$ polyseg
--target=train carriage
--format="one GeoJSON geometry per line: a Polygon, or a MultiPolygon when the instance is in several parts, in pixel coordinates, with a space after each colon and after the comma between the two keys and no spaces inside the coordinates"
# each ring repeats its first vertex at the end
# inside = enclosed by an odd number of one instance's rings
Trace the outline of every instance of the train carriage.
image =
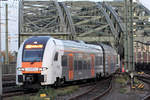
{"type": "Polygon", "coordinates": [[[118,67],[116,66],[118,62],[118,56],[114,49],[113,49],[109,46],[103,44],[97,45],[87,44],[83,42],[79,41],[61,40],[50,37],[42,36],[38,36],[40,37],[32,37],[24,41],[24,42],[21,46],[18,52],[16,78],[16,83],[19,85],[39,84],[40,85],[62,84],[66,81],[72,81],[86,79],[98,77],[99,78],[114,73],[115,71],[118,67]]]}

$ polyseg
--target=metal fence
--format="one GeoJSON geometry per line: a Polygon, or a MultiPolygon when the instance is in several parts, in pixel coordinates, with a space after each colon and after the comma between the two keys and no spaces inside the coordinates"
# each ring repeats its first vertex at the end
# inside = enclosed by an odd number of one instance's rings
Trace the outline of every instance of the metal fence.
{"type": "Polygon", "coordinates": [[[16,64],[2,64],[2,74],[15,74],[16,72],[16,64]]]}

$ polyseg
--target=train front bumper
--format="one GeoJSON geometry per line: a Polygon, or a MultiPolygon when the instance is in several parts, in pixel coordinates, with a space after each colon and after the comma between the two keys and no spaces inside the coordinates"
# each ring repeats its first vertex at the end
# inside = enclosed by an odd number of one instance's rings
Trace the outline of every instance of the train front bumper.
{"type": "Polygon", "coordinates": [[[24,74],[22,75],[18,75],[18,83],[23,83],[34,84],[38,83],[38,84],[42,82],[45,82],[46,80],[45,75],[37,74],[24,74]]]}

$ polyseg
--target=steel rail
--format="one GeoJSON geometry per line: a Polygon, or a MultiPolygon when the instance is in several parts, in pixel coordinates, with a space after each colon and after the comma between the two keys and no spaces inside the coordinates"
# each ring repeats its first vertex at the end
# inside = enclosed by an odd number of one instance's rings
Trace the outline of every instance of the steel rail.
{"type": "Polygon", "coordinates": [[[112,82],[111,80],[109,87],[109,88],[99,95],[93,98],[92,100],[98,100],[108,93],[110,93],[108,92],[112,90],[112,82]]]}
{"type": "Polygon", "coordinates": [[[76,96],[69,99],[70,100],[76,100],[80,97],[85,95],[92,91],[96,88],[96,85],[92,86],[85,92],[76,96]]]}
{"type": "MultiPolygon", "coordinates": [[[[83,97],[89,94],[90,95],[92,93],[92,91],[95,91],[96,90],[96,91],[100,89],[97,89],[97,86],[98,84],[94,85],[94,86],[92,86],[88,90],[78,95],[70,98],[69,100],[77,100],[81,98],[82,99],[82,97],[83,97]]],[[[112,89],[112,84],[111,84],[111,81],[108,88],[107,89],[101,93],[91,98],[89,98],[90,100],[97,100],[102,97],[106,94],[112,89]]],[[[110,80],[110,78],[101,82],[103,82],[110,80]]],[[[99,83],[100,84],[100,83],[99,83]]]]}
{"type": "MultiPolygon", "coordinates": [[[[146,76],[140,76],[136,75],[135,77],[136,77],[140,80],[148,84],[149,86],[150,84],[150,77],[146,76]]],[[[150,94],[146,95],[145,98],[144,96],[142,100],[150,100],[150,94]]]]}
{"type": "Polygon", "coordinates": [[[150,100],[150,93],[149,95],[145,96],[142,100],[150,100]]]}
{"type": "Polygon", "coordinates": [[[23,95],[25,93],[23,92],[18,92],[20,91],[16,92],[8,93],[3,94],[3,98],[6,98],[14,96],[23,95]]]}
{"type": "Polygon", "coordinates": [[[138,76],[136,76],[138,79],[148,84],[150,84],[150,77],[138,76]]]}

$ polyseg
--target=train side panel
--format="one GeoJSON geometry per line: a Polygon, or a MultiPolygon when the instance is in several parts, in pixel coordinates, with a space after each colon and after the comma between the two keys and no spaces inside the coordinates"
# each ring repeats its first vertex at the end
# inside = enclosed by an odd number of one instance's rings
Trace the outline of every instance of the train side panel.
{"type": "Polygon", "coordinates": [[[106,75],[104,76],[107,76],[111,74],[115,73],[115,72],[118,68],[118,62],[117,64],[118,60],[118,56],[116,52],[112,47],[102,44],[102,47],[103,45],[105,56],[104,54],[105,58],[105,65],[103,65],[104,69],[105,69],[103,73],[106,75]]]}
{"type": "MultiPolygon", "coordinates": [[[[60,77],[61,79],[62,73],[62,69],[60,61],[61,63],[61,56],[63,52],[60,52],[57,46],[58,44],[62,44],[60,43],[62,42],[57,40],[57,41],[54,39],[50,39],[47,43],[44,54],[43,61],[43,65],[41,66],[47,66],[48,68],[48,70],[47,71],[43,71],[42,74],[45,75],[46,79],[46,81],[41,84],[43,85],[54,84],[54,81],[55,83],[57,77],[60,77]]],[[[62,49],[64,48],[62,47],[61,47],[62,49]]]]}
{"type": "MultiPolygon", "coordinates": [[[[100,47],[96,49],[92,48],[93,49],[85,47],[84,47],[85,45],[81,46],[83,47],[77,46],[79,47],[73,47],[72,45],[68,46],[69,45],[65,46],[64,47],[64,55],[62,55],[62,70],[63,75],[66,79],[66,81],[79,80],[83,79],[94,78],[96,75],[96,73],[101,73],[102,71],[102,63],[99,61],[102,57],[102,51],[100,47]],[[100,59],[97,59],[98,58],[100,59]]],[[[79,46],[79,43],[78,44],[79,46]]]]}

